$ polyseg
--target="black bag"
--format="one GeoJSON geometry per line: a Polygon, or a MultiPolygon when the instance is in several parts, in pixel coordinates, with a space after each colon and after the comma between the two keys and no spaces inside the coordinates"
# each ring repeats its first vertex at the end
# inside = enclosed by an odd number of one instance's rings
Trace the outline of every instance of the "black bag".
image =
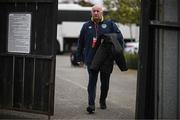
{"type": "Polygon", "coordinates": [[[94,70],[99,70],[100,68],[106,60],[108,57],[113,56],[115,61],[122,72],[123,71],[127,71],[128,69],[124,55],[122,46],[120,44],[117,39],[117,37],[116,33],[113,33],[109,34],[104,34],[101,36],[100,37],[98,41],[101,41],[102,42],[97,49],[96,53],[91,64],[90,68],[94,70]]]}

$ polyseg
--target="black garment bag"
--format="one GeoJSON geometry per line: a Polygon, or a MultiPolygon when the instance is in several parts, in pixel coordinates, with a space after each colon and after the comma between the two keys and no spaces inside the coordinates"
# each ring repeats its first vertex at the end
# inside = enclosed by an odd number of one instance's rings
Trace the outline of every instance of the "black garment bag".
{"type": "Polygon", "coordinates": [[[97,42],[96,53],[91,64],[91,67],[90,68],[94,70],[100,70],[100,69],[102,66],[105,61],[106,63],[106,61],[109,57],[113,56],[114,59],[116,63],[122,72],[123,71],[127,71],[128,69],[124,55],[123,50],[123,48],[117,39],[117,34],[115,33],[111,33],[109,34],[104,34],[99,37],[97,42]]]}

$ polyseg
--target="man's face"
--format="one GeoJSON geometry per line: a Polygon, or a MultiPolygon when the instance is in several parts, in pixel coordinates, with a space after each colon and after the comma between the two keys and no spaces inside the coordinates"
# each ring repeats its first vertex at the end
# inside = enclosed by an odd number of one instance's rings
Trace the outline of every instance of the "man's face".
{"type": "Polygon", "coordinates": [[[93,18],[93,20],[101,20],[102,18],[102,8],[98,6],[94,6],[92,9],[91,13],[93,18]]]}

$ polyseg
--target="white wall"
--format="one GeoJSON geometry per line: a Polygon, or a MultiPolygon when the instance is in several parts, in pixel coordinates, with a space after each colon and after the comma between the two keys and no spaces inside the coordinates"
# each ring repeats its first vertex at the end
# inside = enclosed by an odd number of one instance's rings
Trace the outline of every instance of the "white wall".
{"type": "Polygon", "coordinates": [[[80,33],[80,31],[84,23],[85,22],[62,22],[62,33],[63,37],[74,38],[78,38],[80,33]]]}
{"type": "MultiPolygon", "coordinates": [[[[117,25],[120,30],[121,31],[124,38],[131,38],[130,31],[130,27],[128,25],[124,25],[119,23],[117,25]]],[[[132,38],[133,38],[137,41],[139,41],[139,26],[133,25],[132,26],[132,38]]]]}

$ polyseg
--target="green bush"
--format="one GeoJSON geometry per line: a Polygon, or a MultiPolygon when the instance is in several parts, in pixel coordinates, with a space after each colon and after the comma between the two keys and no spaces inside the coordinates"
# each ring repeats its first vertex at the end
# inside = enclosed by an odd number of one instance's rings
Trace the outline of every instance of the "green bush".
{"type": "Polygon", "coordinates": [[[124,53],[127,64],[128,68],[131,69],[137,69],[138,67],[138,54],[126,53],[124,53]]]}

